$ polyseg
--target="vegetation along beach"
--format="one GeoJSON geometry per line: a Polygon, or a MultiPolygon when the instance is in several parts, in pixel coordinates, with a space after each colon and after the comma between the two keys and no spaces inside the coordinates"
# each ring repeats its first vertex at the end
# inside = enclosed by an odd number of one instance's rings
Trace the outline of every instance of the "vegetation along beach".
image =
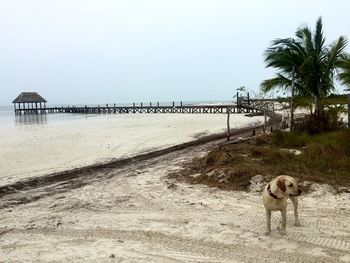
{"type": "Polygon", "coordinates": [[[266,1],[112,1],[39,1],[3,3],[0,9],[0,32],[3,36],[0,47],[0,262],[184,262],[189,263],[228,262],[350,262],[350,76],[349,23],[345,21],[350,5],[339,0],[330,3],[311,0],[297,8],[295,1],[274,2],[266,1]],[[297,199],[298,209],[293,211],[297,199]]]}

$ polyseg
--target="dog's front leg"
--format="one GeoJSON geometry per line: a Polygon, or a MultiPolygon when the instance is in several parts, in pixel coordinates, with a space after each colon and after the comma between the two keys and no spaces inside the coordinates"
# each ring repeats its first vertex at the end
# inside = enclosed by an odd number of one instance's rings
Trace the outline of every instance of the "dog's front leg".
{"type": "Polygon", "coordinates": [[[271,233],[271,210],[270,210],[266,208],[265,207],[266,215],[266,222],[267,230],[265,234],[266,235],[270,235],[271,233]]]}
{"type": "Polygon", "coordinates": [[[295,226],[300,226],[300,224],[298,216],[298,198],[296,197],[290,196],[290,198],[292,202],[294,209],[295,222],[295,226]]]}
{"type": "Polygon", "coordinates": [[[282,209],[281,211],[282,221],[282,229],[280,230],[280,234],[282,235],[286,235],[286,209],[282,209]]]}

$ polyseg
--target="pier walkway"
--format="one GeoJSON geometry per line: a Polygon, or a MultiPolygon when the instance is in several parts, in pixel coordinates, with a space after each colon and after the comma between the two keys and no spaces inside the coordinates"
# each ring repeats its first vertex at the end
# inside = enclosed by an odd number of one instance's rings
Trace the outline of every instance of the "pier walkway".
{"type": "Polygon", "coordinates": [[[92,114],[118,114],[141,113],[176,113],[199,114],[216,114],[239,113],[254,113],[262,111],[252,105],[242,105],[238,106],[233,104],[219,105],[183,105],[182,103],[179,105],[175,105],[175,103],[169,106],[160,106],[159,103],[156,105],[152,105],[151,103],[146,106],[142,104],[141,105],[123,106],[109,105],[107,104],[103,106],[66,106],[56,107],[34,108],[16,108],[14,113],[19,115],[24,114],[35,114],[58,113],[69,113],[92,114]]]}

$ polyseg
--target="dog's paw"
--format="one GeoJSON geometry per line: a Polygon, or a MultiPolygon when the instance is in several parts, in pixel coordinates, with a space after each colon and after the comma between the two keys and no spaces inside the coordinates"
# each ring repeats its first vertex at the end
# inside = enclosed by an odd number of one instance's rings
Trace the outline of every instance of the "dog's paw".
{"type": "Polygon", "coordinates": [[[298,227],[302,226],[301,225],[299,221],[297,221],[296,223],[295,221],[295,226],[298,227]]]}
{"type": "Polygon", "coordinates": [[[286,230],[281,230],[283,229],[279,230],[279,232],[281,236],[285,236],[287,234],[286,230]]]}

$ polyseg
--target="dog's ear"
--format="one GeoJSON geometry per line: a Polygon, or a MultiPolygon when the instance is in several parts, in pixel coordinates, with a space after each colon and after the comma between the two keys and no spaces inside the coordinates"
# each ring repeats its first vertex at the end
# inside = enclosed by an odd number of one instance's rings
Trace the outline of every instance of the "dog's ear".
{"type": "Polygon", "coordinates": [[[286,191],[286,187],[283,179],[279,179],[277,182],[277,186],[284,192],[286,191]]]}

